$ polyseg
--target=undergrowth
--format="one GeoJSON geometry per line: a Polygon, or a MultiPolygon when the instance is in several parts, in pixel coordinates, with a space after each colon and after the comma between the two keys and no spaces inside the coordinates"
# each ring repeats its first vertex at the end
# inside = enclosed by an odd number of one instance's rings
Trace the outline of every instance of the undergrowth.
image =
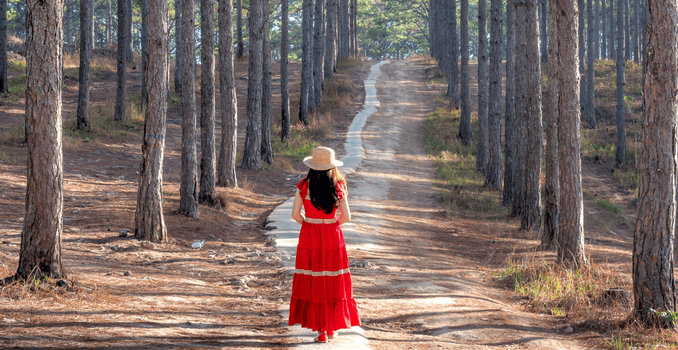
{"type": "MultiPolygon", "coordinates": [[[[485,185],[485,177],[476,170],[476,158],[475,153],[477,148],[475,140],[469,145],[463,145],[458,135],[460,120],[459,110],[450,110],[446,108],[438,108],[424,122],[422,128],[424,145],[428,153],[435,158],[438,177],[436,184],[440,189],[439,195],[448,213],[469,214],[488,213],[498,217],[506,213],[506,208],[501,206],[501,191],[490,191],[485,185]]],[[[474,117],[472,121],[473,134],[477,133],[477,124],[474,117]]]]}

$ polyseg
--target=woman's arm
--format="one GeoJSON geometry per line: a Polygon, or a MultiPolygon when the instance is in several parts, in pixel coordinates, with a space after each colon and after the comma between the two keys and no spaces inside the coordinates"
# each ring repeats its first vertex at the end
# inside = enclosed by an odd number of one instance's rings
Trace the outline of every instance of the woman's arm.
{"type": "Polygon", "coordinates": [[[349,207],[348,202],[346,198],[346,196],[344,196],[340,201],[339,205],[339,209],[341,213],[341,214],[337,220],[340,225],[345,223],[349,221],[351,216],[349,207]]]}
{"type": "Polygon", "coordinates": [[[301,213],[301,209],[303,202],[303,201],[301,197],[299,189],[297,189],[295,193],[295,197],[293,205],[291,217],[297,222],[300,224],[303,224],[304,218],[302,214],[301,213]]]}

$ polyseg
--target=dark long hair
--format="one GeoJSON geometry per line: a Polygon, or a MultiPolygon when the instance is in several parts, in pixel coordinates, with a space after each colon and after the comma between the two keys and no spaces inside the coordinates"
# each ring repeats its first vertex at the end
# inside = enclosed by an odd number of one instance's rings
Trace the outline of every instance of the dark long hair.
{"type": "Polygon", "coordinates": [[[308,184],[308,188],[310,192],[311,202],[316,208],[323,211],[328,214],[332,212],[339,201],[339,196],[336,189],[340,182],[344,181],[341,173],[337,167],[327,170],[318,170],[310,169],[306,177],[308,184]]]}

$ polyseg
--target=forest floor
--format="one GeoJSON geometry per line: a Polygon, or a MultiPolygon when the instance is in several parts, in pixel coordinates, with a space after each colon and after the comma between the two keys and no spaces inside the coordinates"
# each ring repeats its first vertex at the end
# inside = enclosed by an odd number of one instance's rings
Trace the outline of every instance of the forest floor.
{"type": "MultiPolygon", "coordinates": [[[[41,348],[277,348],[294,347],[277,309],[288,301],[291,281],[280,261],[289,257],[278,255],[264,236],[267,214],[290,195],[304,170],[299,157],[282,157],[259,173],[238,168],[239,190],[220,190],[225,208],[200,207],[201,217],[193,220],[178,214],[181,127],[180,103],[172,99],[168,115],[164,181],[165,218],[171,242],[157,245],[118,235],[124,228],[133,231],[142,126],[137,116],[116,135],[97,133],[83,135],[70,130],[77,101],[77,75],[66,80],[64,95],[65,140],[64,145],[64,263],[69,273],[67,288],[43,284],[3,287],[0,292],[0,347],[41,348]],[[202,250],[189,247],[195,240],[206,242],[202,250]]],[[[435,178],[441,160],[430,157],[421,144],[423,122],[437,107],[445,107],[444,82],[435,79],[432,61],[398,61],[385,66],[377,87],[381,108],[367,123],[363,136],[368,150],[363,172],[349,179],[349,192],[356,200],[355,213],[368,219],[354,224],[371,235],[358,245],[348,247],[351,261],[370,261],[369,267],[352,269],[355,293],[370,346],[376,349],[498,348],[529,349],[562,348],[611,348],[610,335],[638,343],[640,331],[621,325],[629,312],[604,320],[598,309],[588,312],[557,312],[549,305],[535,307],[534,300],[518,293],[508,293],[498,280],[514,260],[552,261],[553,255],[536,251],[538,237],[519,231],[516,221],[495,207],[465,208],[448,204],[441,193],[446,187],[435,178]],[[367,194],[374,179],[386,197],[371,200],[367,194]]],[[[635,207],[632,169],[620,173],[610,158],[609,138],[614,132],[614,108],[604,95],[600,100],[599,130],[584,133],[583,162],[586,220],[586,242],[591,261],[601,270],[614,271],[618,286],[629,289],[635,207]]],[[[0,245],[0,278],[16,271],[24,209],[26,148],[21,146],[24,100],[6,98],[0,107],[0,245]]],[[[321,143],[335,148],[341,156],[346,129],[365,98],[360,87],[343,103],[344,108],[331,112],[332,126],[321,143]]],[[[92,79],[91,107],[107,114],[115,99],[115,75],[104,69],[92,79]]],[[[239,113],[239,145],[244,138],[247,62],[236,63],[239,113]]],[[[346,68],[345,76],[359,83],[366,76],[371,62],[354,62],[346,68]]],[[[479,187],[467,187],[465,195],[496,202],[497,195],[479,187]]],[[[139,96],[140,71],[131,68],[128,95],[139,96]]],[[[300,64],[291,64],[291,93],[298,89],[300,64]]],[[[279,106],[279,75],[274,74],[274,106],[279,106]]],[[[601,73],[601,84],[615,77],[601,73]]],[[[635,136],[630,129],[630,144],[635,136]]]]}

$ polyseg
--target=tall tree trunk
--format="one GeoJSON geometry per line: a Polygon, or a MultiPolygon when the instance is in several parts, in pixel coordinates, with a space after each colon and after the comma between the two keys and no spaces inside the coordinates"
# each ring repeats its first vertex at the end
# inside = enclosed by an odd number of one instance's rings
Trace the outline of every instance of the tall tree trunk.
{"type": "Polygon", "coordinates": [[[540,36],[541,62],[545,64],[548,60],[547,40],[547,27],[548,11],[547,0],[539,0],[540,10],[541,8],[540,19],[540,36]]]}
{"type": "Polygon", "coordinates": [[[117,79],[116,102],[115,106],[114,119],[118,121],[125,121],[126,97],[126,71],[127,51],[125,46],[127,33],[126,29],[127,15],[126,17],[127,11],[126,9],[127,1],[123,0],[118,0],[118,33],[117,54],[118,58],[117,63],[117,79]]]}
{"type": "Polygon", "coordinates": [[[106,47],[111,44],[112,40],[111,31],[112,33],[112,8],[111,4],[112,0],[106,0],[106,11],[107,9],[106,16],[106,41],[105,45],[106,47]]]}
{"type": "Polygon", "coordinates": [[[7,0],[0,0],[0,93],[8,93],[8,85],[7,74],[8,70],[7,49],[7,0]]]}
{"type": "Polygon", "coordinates": [[[145,101],[147,97],[147,89],[145,77],[146,61],[146,57],[145,53],[147,48],[147,0],[140,0],[141,16],[141,80],[141,91],[142,101],[145,101]]]}
{"type": "MultiPolygon", "coordinates": [[[[334,69],[334,57],[336,57],[336,42],[337,38],[336,33],[336,4],[337,0],[327,0],[327,15],[326,38],[326,42],[325,47],[326,49],[324,67],[324,79],[333,79],[334,69]]],[[[289,48],[285,48],[286,52],[289,52],[289,48]]]]}
{"type": "Polygon", "coordinates": [[[79,75],[79,88],[77,108],[77,122],[76,126],[78,130],[85,130],[90,127],[89,118],[89,96],[90,74],[90,61],[92,54],[92,38],[93,12],[94,0],[80,0],[80,52],[79,75]]]}
{"type": "MultiPolygon", "coordinates": [[[[347,52],[349,57],[353,57],[353,50],[354,52],[353,43],[353,19],[352,21],[353,15],[353,0],[347,0],[348,2],[348,13],[347,17],[348,25],[348,50],[347,52]]],[[[314,15],[314,20],[317,16],[318,14],[317,11],[314,15]]],[[[316,4],[317,4],[318,0],[316,0],[316,4]]],[[[317,9],[317,5],[316,6],[316,10],[317,9]]]]}
{"type": "Polygon", "coordinates": [[[600,17],[600,0],[595,0],[594,19],[593,26],[594,56],[594,60],[598,60],[600,56],[600,34],[599,30],[600,26],[599,27],[600,17]]]}
{"type": "Polygon", "coordinates": [[[269,0],[262,1],[264,18],[263,35],[262,34],[263,55],[262,106],[262,133],[261,156],[263,161],[269,164],[273,164],[274,158],[272,147],[271,127],[272,117],[272,86],[271,49],[269,33],[270,33],[268,15],[268,10],[269,0]]]}
{"type": "Polygon", "coordinates": [[[607,18],[606,3],[611,0],[601,0],[601,55],[601,59],[608,59],[607,48],[607,41],[608,37],[607,32],[607,18]]]}
{"type": "Polygon", "coordinates": [[[340,39],[341,37],[339,57],[341,59],[348,57],[348,49],[349,51],[348,43],[349,39],[348,16],[348,0],[339,0],[340,8],[339,12],[340,14],[340,39]]]}
{"type": "Polygon", "coordinates": [[[175,93],[181,94],[181,85],[182,81],[181,76],[181,65],[182,61],[181,42],[181,28],[182,30],[181,21],[181,9],[182,7],[181,0],[174,0],[175,12],[175,19],[174,23],[175,31],[175,66],[174,77],[175,93]]]}
{"type": "Polygon", "coordinates": [[[647,30],[648,39],[647,69],[643,84],[653,92],[643,94],[643,111],[641,141],[641,155],[638,172],[639,176],[638,204],[636,225],[634,234],[633,271],[634,314],[643,322],[650,325],[665,321],[649,314],[649,309],[676,312],[676,305],[674,267],[674,243],[676,219],[676,150],[677,128],[675,117],[678,113],[678,105],[676,101],[676,92],[678,88],[678,66],[676,56],[678,52],[678,5],[675,1],[659,0],[648,0],[648,25],[647,30]]]}
{"type": "Polygon", "coordinates": [[[478,46],[477,50],[478,68],[478,127],[477,159],[476,167],[481,173],[486,174],[488,163],[488,72],[487,49],[487,28],[486,24],[487,16],[487,11],[486,0],[478,0],[478,46]]]}
{"type": "Polygon", "coordinates": [[[629,4],[629,0],[623,0],[623,5],[624,17],[623,15],[624,23],[624,55],[625,61],[631,60],[630,51],[630,23],[629,4]]]}
{"type": "Polygon", "coordinates": [[[557,252],[559,261],[563,261],[576,268],[587,263],[584,251],[584,230],[583,201],[581,175],[580,142],[580,106],[578,70],[578,51],[577,30],[580,24],[576,15],[577,5],[576,0],[559,0],[558,23],[558,29],[560,60],[559,82],[560,88],[558,144],[560,183],[560,203],[559,230],[557,252]]]}
{"type": "Polygon", "coordinates": [[[214,0],[201,0],[201,7],[200,11],[201,19],[201,119],[201,144],[200,181],[200,191],[198,197],[200,203],[205,203],[210,205],[214,203],[216,179],[215,177],[216,167],[215,144],[215,87],[214,28],[214,0]]]}
{"type": "Polygon", "coordinates": [[[461,0],[461,7],[460,11],[461,23],[461,39],[460,41],[461,53],[461,113],[459,135],[464,145],[468,145],[471,144],[473,138],[470,120],[471,110],[469,87],[469,77],[468,70],[469,48],[468,11],[468,0],[461,0]]]}
{"type": "Polygon", "coordinates": [[[527,0],[521,3],[516,4],[516,84],[517,91],[516,106],[516,120],[519,125],[524,125],[525,132],[524,143],[522,160],[524,167],[522,194],[518,199],[522,201],[521,210],[521,228],[530,232],[539,228],[541,224],[541,171],[542,137],[541,94],[541,74],[539,52],[539,46],[538,7],[537,0],[527,0]]]}
{"type": "Polygon", "coordinates": [[[142,143],[142,161],[139,173],[139,187],[135,217],[135,236],[139,239],[160,242],[167,241],[167,231],[164,221],[162,201],[163,190],[162,185],[163,157],[165,141],[168,79],[168,41],[167,37],[168,7],[167,0],[147,0],[146,5],[152,10],[147,13],[148,35],[146,55],[147,68],[145,72],[148,92],[146,101],[144,135],[142,143]]]}
{"type": "Polygon", "coordinates": [[[626,163],[626,141],[625,118],[625,76],[624,37],[624,29],[623,0],[619,0],[620,2],[617,8],[617,23],[618,25],[617,36],[616,89],[616,114],[617,128],[616,161],[617,166],[624,166],[626,163]]]}
{"type": "MultiPolygon", "coordinates": [[[[594,62],[594,53],[593,42],[595,25],[589,25],[587,29],[587,87],[586,91],[587,95],[586,100],[587,128],[592,129],[596,128],[595,108],[594,101],[595,96],[594,85],[594,73],[595,69],[594,62]]],[[[595,23],[595,18],[593,18],[593,0],[587,0],[587,22],[591,24],[595,23]]]]}
{"type": "Polygon", "coordinates": [[[312,67],[310,51],[311,53],[311,35],[312,27],[311,20],[312,0],[303,0],[302,37],[302,62],[301,83],[300,96],[299,119],[304,125],[308,125],[309,101],[309,95],[312,75],[311,71],[312,67]]]}
{"type": "Polygon", "coordinates": [[[457,33],[456,16],[456,0],[452,0],[450,7],[450,15],[449,22],[451,38],[450,59],[450,74],[448,86],[447,95],[451,100],[455,109],[459,109],[459,69],[458,65],[459,53],[459,45],[457,33]]]}
{"type": "Polygon", "coordinates": [[[489,118],[488,139],[489,153],[487,175],[487,182],[490,188],[496,190],[501,190],[501,173],[502,169],[501,138],[501,104],[502,60],[501,54],[502,18],[502,0],[491,0],[491,22],[490,45],[490,69],[489,92],[489,118]]]}
{"type": "Polygon", "coordinates": [[[585,10],[586,0],[578,0],[578,4],[579,22],[580,23],[578,35],[579,43],[578,41],[579,49],[579,73],[581,78],[580,91],[580,106],[585,108],[586,104],[587,93],[586,90],[587,86],[586,79],[586,65],[585,67],[586,58],[585,23],[585,10]]]}
{"type": "Polygon", "coordinates": [[[263,167],[261,159],[261,136],[262,132],[261,127],[262,123],[261,110],[263,69],[262,31],[263,23],[262,0],[250,0],[249,33],[249,56],[248,79],[247,112],[247,125],[243,161],[241,167],[249,169],[260,169],[263,167]]]}
{"type": "Polygon", "coordinates": [[[318,107],[322,105],[323,75],[323,33],[322,28],[324,20],[323,16],[324,10],[324,0],[315,0],[314,29],[314,63],[313,70],[314,84],[315,90],[314,88],[313,104],[318,107]]]}
{"type": "Polygon", "coordinates": [[[641,30],[640,23],[641,11],[640,0],[634,0],[634,12],[632,24],[634,29],[633,32],[632,44],[633,42],[632,51],[635,63],[640,63],[640,34],[641,30]]]}
{"type": "Polygon", "coordinates": [[[351,0],[352,5],[351,5],[353,10],[352,11],[351,21],[353,22],[351,39],[353,42],[353,52],[350,54],[354,57],[358,57],[358,50],[357,33],[358,29],[357,20],[357,0],[351,0]]]}
{"type": "MultiPolygon", "coordinates": [[[[236,0],[237,8],[237,19],[236,26],[237,40],[237,53],[236,58],[241,59],[244,55],[244,45],[243,32],[242,27],[243,23],[242,4],[242,0],[236,0]]],[[[281,0],[284,1],[286,0],[281,0]]]]}
{"type": "MultiPolygon", "coordinates": [[[[63,16],[64,20],[64,45],[68,47],[72,44],[72,35],[71,31],[72,27],[72,19],[73,7],[76,0],[65,0],[65,12],[63,16]]],[[[5,13],[5,19],[6,17],[6,7],[5,10],[1,13],[5,13]]],[[[6,0],[2,0],[6,5],[6,0]]],[[[66,50],[68,51],[71,49],[69,48],[66,50]]]]}
{"type": "MultiPolygon", "coordinates": [[[[506,81],[505,104],[505,145],[504,168],[504,187],[502,199],[502,206],[512,205],[512,208],[517,208],[515,199],[516,175],[516,146],[517,141],[515,117],[515,98],[516,94],[515,87],[515,7],[511,2],[507,2],[506,9],[506,81]]],[[[512,217],[518,213],[513,212],[512,217]]]]}
{"type": "Polygon", "coordinates": [[[133,61],[133,15],[132,0],[127,0],[126,9],[126,28],[127,33],[126,34],[126,51],[127,49],[126,58],[127,62],[132,63],[133,61]]]}
{"type": "Polygon", "coordinates": [[[550,38],[548,47],[550,59],[548,62],[546,114],[544,119],[546,131],[545,182],[545,199],[544,226],[540,236],[540,248],[544,250],[552,250],[556,248],[559,234],[560,216],[560,183],[558,148],[559,110],[560,92],[560,56],[558,27],[560,19],[558,13],[559,0],[550,0],[549,9],[550,14],[549,33],[550,38]]]}
{"type": "Polygon", "coordinates": [[[609,4],[608,20],[609,24],[608,37],[608,54],[607,59],[616,59],[615,40],[616,40],[615,35],[616,28],[616,24],[614,12],[614,6],[615,0],[607,0],[609,4]]]}
{"type": "Polygon", "coordinates": [[[181,158],[182,162],[181,173],[179,213],[192,217],[199,217],[198,204],[198,171],[196,130],[196,103],[194,81],[195,83],[195,50],[196,52],[194,25],[194,1],[182,1],[182,11],[181,27],[185,29],[182,34],[182,59],[181,66],[182,92],[181,96],[182,108],[182,137],[181,158]]]}
{"type": "Polygon", "coordinates": [[[27,6],[31,9],[26,26],[26,116],[28,120],[28,154],[25,213],[16,277],[26,279],[35,272],[57,278],[65,277],[65,272],[62,263],[63,198],[62,111],[61,90],[63,77],[61,70],[63,57],[62,53],[63,35],[62,25],[63,13],[63,0],[46,1],[34,0],[27,0],[27,6]]]}
{"type": "MultiPolygon", "coordinates": [[[[287,0],[282,0],[281,19],[282,23],[281,30],[281,51],[280,70],[281,80],[280,84],[281,94],[281,132],[280,136],[283,143],[288,143],[291,126],[289,100],[288,73],[289,40],[288,36],[289,18],[289,5],[287,0]]],[[[325,57],[325,66],[324,68],[325,78],[331,78],[333,73],[330,67],[328,76],[328,65],[331,66],[327,59],[332,56],[329,54],[331,43],[330,38],[332,29],[330,27],[331,22],[329,14],[331,8],[328,4],[328,21],[327,42],[326,46],[328,53],[325,57]]]]}
{"type": "Polygon", "coordinates": [[[233,22],[232,15],[233,5],[231,0],[219,0],[218,20],[219,36],[219,66],[220,92],[220,109],[222,124],[221,129],[222,135],[218,162],[217,173],[218,178],[217,183],[220,186],[237,188],[236,167],[237,121],[237,103],[234,72],[234,49],[232,44],[233,40],[233,22]]]}

